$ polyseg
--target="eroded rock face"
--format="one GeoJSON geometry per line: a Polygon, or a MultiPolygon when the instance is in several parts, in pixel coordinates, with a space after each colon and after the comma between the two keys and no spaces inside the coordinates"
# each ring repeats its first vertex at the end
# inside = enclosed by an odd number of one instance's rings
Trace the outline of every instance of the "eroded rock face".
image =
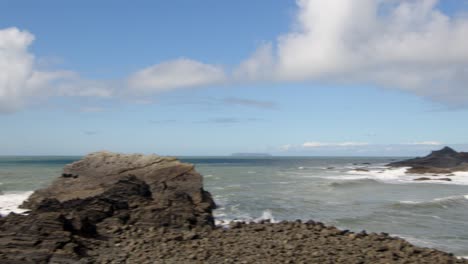
{"type": "Polygon", "coordinates": [[[395,162],[388,164],[388,166],[395,167],[410,167],[407,173],[420,174],[428,173],[439,174],[448,174],[457,171],[468,171],[468,153],[464,152],[458,152],[448,147],[444,147],[443,149],[433,152],[427,156],[423,157],[406,160],[395,162]]]}
{"type": "MultiPolygon", "coordinates": [[[[84,201],[109,201],[113,204],[128,203],[127,207],[133,211],[129,221],[143,223],[150,225],[181,226],[185,224],[196,225],[214,225],[211,211],[214,207],[214,203],[209,193],[203,190],[202,176],[196,172],[192,164],[181,163],[177,159],[152,155],[127,155],[105,152],[99,152],[88,155],[81,160],[66,166],[61,177],[53,182],[49,187],[34,192],[21,208],[35,210],[45,206],[44,202],[54,198],[62,207],[84,201]],[[128,198],[134,193],[129,186],[118,188],[122,185],[121,181],[129,182],[129,179],[140,184],[138,188],[145,189],[145,200],[139,199],[135,202],[128,198]]],[[[103,211],[115,210],[102,207],[94,211],[103,211]]]]}
{"type": "Polygon", "coordinates": [[[21,207],[32,210],[27,216],[13,214],[0,219],[0,259],[8,259],[12,263],[43,263],[51,260],[58,261],[62,259],[72,260],[81,259],[87,256],[87,252],[112,235],[112,231],[128,226],[138,226],[148,228],[170,227],[176,229],[190,229],[197,226],[201,226],[210,228],[214,226],[212,211],[215,206],[210,194],[203,190],[202,176],[196,172],[193,165],[182,163],[174,158],[161,157],[154,155],[127,155],[104,152],[89,154],[81,160],[66,166],[61,177],[55,180],[49,187],[34,192],[21,207]]]}

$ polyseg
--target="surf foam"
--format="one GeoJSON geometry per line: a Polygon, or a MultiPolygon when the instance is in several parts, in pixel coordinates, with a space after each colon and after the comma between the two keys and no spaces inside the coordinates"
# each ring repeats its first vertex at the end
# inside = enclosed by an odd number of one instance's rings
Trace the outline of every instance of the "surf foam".
{"type": "Polygon", "coordinates": [[[18,208],[19,205],[30,196],[33,192],[32,191],[29,191],[25,192],[7,192],[2,195],[0,195],[0,215],[5,216],[11,213],[11,212],[18,213],[23,213],[28,210],[26,210],[18,208]]]}
{"type": "Polygon", "coordinates": [[[272,223],[276,223],[279,222],[275,219],[271,210],[268,209],[263,211],[261,216],[257,218],[253,218],[247,215],[241,216],[243,217],[232,219],[228,218],[227,219],[225,214],[223,213],[215,213],[215,225],[220,226],[227,228],[228,228],[230,223],[235,222],[243,222],[247,223],[251,222],[255,222],[257,223],[261,221],[268,220],[272,223]]]}
{"type": "Polygon", "coordinates": [[[355,168],[346,172],[347,175],[340,176],[338,177],[333,177],[337,179],[348,180],[353,180],[372,179],[380,181],[386,183],[409,183],[442,184],[468,185],[468,172],[457,172],[453,173],[453,176],[448,176],[444,174],[437,175],[429,174],[408,174],[407,171],[410,167],[392,168],[387,167],[384,169],[377,169],[359,168],[362,169],[366,169],[367,171],[360,170],[355,168]],[[414,181],[416,178],[426,177],[432,179],[425,181],[414,181]],[[440,178],[449,178],[452,180],[448,181],[437,180],[440,178]]]}

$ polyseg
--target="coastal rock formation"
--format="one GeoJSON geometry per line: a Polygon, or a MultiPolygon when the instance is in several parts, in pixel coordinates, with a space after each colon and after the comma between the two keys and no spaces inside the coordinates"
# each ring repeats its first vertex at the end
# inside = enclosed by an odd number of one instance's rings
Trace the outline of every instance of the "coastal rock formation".
{"type": "Polygon", "coordinates": [[[82,212],[87,218],[91,214],[100,214],[105,215],[114,214],[120,210],[129,208],[133,211],[128,221],[142,223],[150,225],[179,226],[188,225],[213,225],[213,218],[210,211],[214,208],[214,202],[209,193],[203,190],[202,176],[196,172],[192,164],[181,163],[177,159],[152,155],[126,155],[104,152],[99,152],[88,155],[81,160],[66,166],[61,177],[56,180],[48,187],[35,192],[23,203],[22,208],[34,210],[45,209],[72,211],[78,211],[74,207],[84,203],[82,212]],[[100,208],[91,208],[88,203],[100,208]]]}
{"type": "Polygon", "coordinates": [[[22,208],[31,210],[27,216],[13,214],[0,219],[0,259],[10,259],[19,263],[42,263],[58,258],[75,260],[87,256],[87,251],[101,241],[103,237],[109,237],[110,231],[129,225],[152,228],[166,227],[190,229],[195,226],[214,227],[212,212],[215,206],[210,194],[203,190],[202,176],[196,172],[193,165],[182,163],[174,158],[161,157],[154,155],[126,155],[104,152],[89,154],[81,160],[66,166],[61,177],[55,180],[49,187],[36,191],[23,203],[22,208]]]}
{"type": "Polygon", "coordinates": [[[400,161],[394,162],[387,165],[393,167],[410,167],[407,173],[422,174],[426,173],[439,174],[449,174],[453,172],[460,171],[468,171],[468,152],[458,152],[449,147],[444,147],[443,149],[436,151],[431,152],[428,156],[411,159],[400,161]]]}

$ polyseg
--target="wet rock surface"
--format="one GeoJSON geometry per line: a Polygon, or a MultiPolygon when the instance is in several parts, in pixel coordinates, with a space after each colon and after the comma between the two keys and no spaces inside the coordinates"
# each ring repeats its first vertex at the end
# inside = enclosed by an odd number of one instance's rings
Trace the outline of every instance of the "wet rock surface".
{"type": "Polygon", "coordinates": [[[464,152],[458,152],[448,147],[444,147],[443,149],[433,152],[427,156],[423,157],[399,161],[388,164],[388,166],[393,167],[410,167],[406,173],[419,174],[424,174],[428,173],[437,174],[449,174],[453,172],[460,171],[468,171],[468,153],[464,152]]]}
{"type": "Polygon", "coordinates": [[[453,180],[449,178],[431,178],[425,177],[422,177],[414,179],[414,181],[434,181],[432,180],[439,181],[447,181],[449,182],[453,180]]]}
{"type": "Polygon", "coordinates": [[[193,165],[181,163],[175,159],[156,156],[129,155],[102,152],[89,155],[79,161],[65,167],[63,174],[47,188],[35,192],[22,206],[31,210],[27,215],[11,214],[0,219],[0,263],[204,263],[468,263],[447,253],[431,249],[416,247],[403,240],[383,234],[354,233],[311,221],[304,223],[298,221],[272,224],[267,221],[247,224],[233,221],[228,229],[214,226],[212,212],[215,205],[209,193],[203,190],[202,177],[194,169],[193,165]]]}

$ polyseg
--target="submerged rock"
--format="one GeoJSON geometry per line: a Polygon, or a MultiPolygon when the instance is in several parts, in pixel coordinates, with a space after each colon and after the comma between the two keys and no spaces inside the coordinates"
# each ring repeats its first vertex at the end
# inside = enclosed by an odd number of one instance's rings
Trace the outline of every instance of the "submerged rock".
{"type": "Polygon", "coordinates": [[[357,168],[353,170],[356,170],[354,171],[361,172],[369,172],[369,170],[364,168],[357,168]]]}
{"type": "Polygon", "coordinates": [[[449,174],[456,171],[468,171],[468,153],[464,152],[458,152],[448,147],[444,147],[442,150],[434,151],[427,156],[389,163],[388,166],[393,167],[409,167],[411,168],[406,172],[416,174],[423,174],[427,173],[436,174],[449,174]]]}
{"type": "Polygon", "coordinates": [[[414,181],[428,181],[432,180],[447,181],[452,181],[452,179],[448,178],[431,178],[425,177],[422,177],[414,179],[414,181]]]}

